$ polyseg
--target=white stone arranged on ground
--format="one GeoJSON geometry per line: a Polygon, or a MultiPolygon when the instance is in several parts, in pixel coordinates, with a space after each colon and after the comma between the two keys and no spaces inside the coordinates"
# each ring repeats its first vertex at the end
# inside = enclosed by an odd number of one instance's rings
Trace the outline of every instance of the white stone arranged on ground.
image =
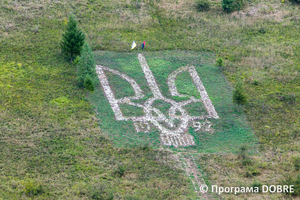
{"type": "Polygon", "coordinates": [[[177,147],[182,146],[190,146],[195,144],[193,136],[188,134],[189,123],[193,122],[192,125],[197,129],[195,130],[211,131],[210,127],[211,123],[207,121],[201,125],[200,121],[196,124],[195,120],[203,120],[209,118],[213,118],[217,119],[219,118],[201,80],[196,71],[194,66],[187,66],[179,68],[169,75],[167,82],[172,96],[189,97],[189,99],[182,102],[177,102],[171,99],[168,99],[163,96],[149,67],[144,56],[142,54],[138,54],[138,59],[150,89],[153,94],[153,97],[149,99],[143,104],[132,102],[131,100],[143,98],[144,96],[143,92],[134,79],[116,70],[111,69],[108,67],[97,65],[96,69],[101,85],[115,115],[116,120],[134,121],[133,122],[135,126],[136,132],[149,132],[152,125],[160,131],[160,140],[163,145],[168,146],[173,146],[177,147]],[[130,97],[126,97],[119,99],[116,98],[111,88],[107,77],[104,71],[107,71],[119,76],[128,82],[129,82],[134,91],[135,95],[130,97]],[[200,94],[201,99],[197,99],[193,96],[183,95],[178,92],[175,84],[176,76],[184,71],[188,71],[192,78],[194,83],[200,94]],[[203,102],[208,114],[209,115],[191,116],[182,108],[191,103],[195,103],[196,102],[203,102]],[[123,115],[119,105],[122,104],[126,104],[142,108],[145,114],[144,116],[137,116],[127,117],[123,115]],[[155,100],[161,100],[171,105],[169,112],[169,116],[167,117],[158,109],[152,106],[155,100]],[[174,120],[180,121],[177,127],[174,123],[174,120]],[[200,129],[203,125],[204,129],[200,129]],[[182,113],[179,115],[175,113],[182,113]],[[204,126],[204,124],[208,125],[210,126],[204,126]]]}
{"type": "Polygon", "coordinates": [[[193,155],[192,154],[188,154],[182,155],[184,154],[179,153],[180,159],[183,166],[182,165],[183,168],[186,172],[188,176],[192,183],[196,193],[199,198],[199,199],[204,200],[214,199],[212,196],[206,193],[201,192],[201,188],[205,190],[205,187],[207,187],[207,183],[206,185],[204,178],[203,180],[201,169],[198,168],[195,160],[193,155]]]}

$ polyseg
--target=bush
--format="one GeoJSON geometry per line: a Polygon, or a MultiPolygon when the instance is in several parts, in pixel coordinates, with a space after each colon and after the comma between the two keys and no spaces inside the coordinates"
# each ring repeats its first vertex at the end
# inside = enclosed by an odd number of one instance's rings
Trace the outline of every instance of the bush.
{"type": "Polygon", "coordinates": [[[94,91],[95,87],[93,82],[89,74],[87,74],[85,79],[84,82],[84,86],[87,90],[92,91],[94,91]]]}
{"type": "Polygon", "coordinates": [[[300,3],[300,0],[290,0],[291,2],[296,3],[300,3]]]}
{"type": "Polygon", "coordinates": [[[80,56],[77,56],[75,60],[74,59],[74,64],[77,65],[78,64],[80,60],[80,56]]]}
{"type": "Polygon", "coordinates": [[[222,58],[218,58],[216,61],[216,66],[220,67],[224,66],[223,61],[223,59],[222,58]]]}
{"type": "Polygon", "coordinates": [[[210,4],[208,0],[197,0],[196,3],[196,9],[201,12],[204,11],[206,11],[210,9],[210,4]]]}
{"type": "Polygon", "coordinates": [[[238,105],[238,113],[239,111],[239,106],[242,105],[246,104],[247,102],[247,96],[245,94],[243,89],[241,85],[237,85],[233,93],[233,103],[239,104],[238,105]]]}
{"type": "Polygon", "coordinates": [[[245,0],[222,0],[222,7],[225,12],[232,12],[236,10],[240,10],[242,8],[244,1],[245,0]]]}
{"type": "Polygon", "coordinates": [[[95,67],[95,63],[94,56],[92,51],[87,43],[85,43],[83,47],[82,53],[80,58],[76,58],[75,62],[78,63],[77,66],[77,75],[80,88],[81,86],[82,88],[85,79],[88,74],[90,77],[94,84],[94,82],[97,76],[96,73],[95,67]]]}

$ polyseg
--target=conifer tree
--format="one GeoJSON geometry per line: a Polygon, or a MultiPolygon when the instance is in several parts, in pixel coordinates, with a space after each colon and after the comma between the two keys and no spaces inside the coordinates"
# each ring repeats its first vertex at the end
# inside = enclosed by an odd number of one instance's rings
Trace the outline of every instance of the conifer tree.
{"type": "Polygon", "coordinates": [[[80,58],[77,65],[77,74],[79,85],[82,86],[86,77],[87,73],[91,78],[93,82],[97,76],[96,77],[95,63],[94,56],[92,51],[87,43],[86,42],[84,43],[80,58]]]}
{"type": "Polygon", "coordinates": [[[85,40],[85,36],[83,32],[77,27],[77,22],[75,16],[72,14],[71,14],[68,21],[66,30],[64,34],[63,35],[62,41],[60,42],[60,46],[62,51],[66,56],[70,57],[72,63],[74,58],[76,55],[80,55],[82,48],[83,45],[85,40]]]}
{"type": "Polygon", "coordinates": [[[247,100],[247,98],[245,94],[244,93],[243,89],[241,85],[237,85],[233,93],[233,102],[237,104],[238,106],[238,113],[239,111],[239,106],[242,105],[246,104],[247,100]]]}
{"type": "Polygon", "coordinates": [[[92,91],[94,91],[95,87],[91,77],[89,74],[87,74],[84,80],[84,86],[87,90],[92,91]]]}

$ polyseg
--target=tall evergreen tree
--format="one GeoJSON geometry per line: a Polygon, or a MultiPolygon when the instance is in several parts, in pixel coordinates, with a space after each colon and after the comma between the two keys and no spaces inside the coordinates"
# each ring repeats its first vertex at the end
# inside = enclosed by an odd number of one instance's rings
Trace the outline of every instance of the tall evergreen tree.
{"type": "Polygon", "coordinates": [[[94,56],[92,51],[87,43],[86,42],[83,46],[82,53],[81,51],[81,56],[77,65],[77,73],[78,81],[80,86],[83,86],[84,82],[86,76],[89,75],[94,82],[96,77],[97,77],[95,67],[95,63],[94,56]]]}
{"type": "Polygon", "coordinates": [[[242,105],[246,104],[247,100],[247,96],[244,93],[243,89],[241,85],[237,85],[233,93],[233,102],[237,104],[238,104],[238,113],[239,111],[239,106],[242,105]]]}
{"type": "Polygon", "coordinates": [[[60,43],[61,49],[63,53],[69,57],[70,57],[72,63],[74,58],[76,55],[80,55],[82,48],[83,45],[85,40],[85,36],[83,32],[77,27],[77,21],[74,15],[72,14],[71,14],[68,21],[66,30],[64,34],[63,35],[62,41],[60,43]]]}

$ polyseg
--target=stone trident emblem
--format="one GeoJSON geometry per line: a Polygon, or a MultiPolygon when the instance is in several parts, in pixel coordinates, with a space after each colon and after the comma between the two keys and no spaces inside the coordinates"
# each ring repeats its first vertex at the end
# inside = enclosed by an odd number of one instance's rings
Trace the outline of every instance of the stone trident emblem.
{"type": "Polygon", "coordinates": [[[210,127],[211,125],[207,118],[219,118],[204,87],[202,82],[196,71],[194,66],[189,66],[181,67],[171,73],[168,78],[167,83],[172,96],[184,97],[188,97],[189,99],[181,102],[177,102],[171,99],[168,99],[163,96],[149,67],[144,56],[142,54],[138,54],[138,59],[141,66],[147,82],[154,97],[147,99],[144,104],[137,103],[130,101],[133,100],[144,98],[143,92],[135,80],[124,74],[118,71],[101,65],[97,65],[96,69],[101,85],[115,115],[116,120],[132,121],[134,123],[136,132],[149,132],[152,125],[160,131],[160,140],[163,145],[170,146],[172,145],[176,147],[183,146],[190,146],[195,144],[193,136],[187,133],[191,121],[196,130],[210,131],[210,127]],[[119,99],[116,98],[111,88],[107,77],[104,71],[107,71],[119,76],[129,82],[135,92],[135,96],[126,97],[119,99]],[[177,90],[175,83],[176,76],[184,71],[188,71],[196,87],[200,94],[201,99],[197,99],[193,96],[180,94],[177,90]],[[196,116],[191,116],[182,108],[190,103],[194,103],[197,102],[203,102],[203,103],[208,115],[196,116]],[[121,104],[126,104],[142,108],[145,114],[142,116],[124,117],[119,106],[121,104]],[[169,116],[167,117],[158,109],[152,106],[155,100],[161,100],[171,105],[169,112],[169,116]],[[207,120],[201,124],[201,123],[196,120],[207,120]],[[179,122],[175,126],[175,121],[179,122]],[[205,125],[203,130],[204,123],[205,125]]]}

